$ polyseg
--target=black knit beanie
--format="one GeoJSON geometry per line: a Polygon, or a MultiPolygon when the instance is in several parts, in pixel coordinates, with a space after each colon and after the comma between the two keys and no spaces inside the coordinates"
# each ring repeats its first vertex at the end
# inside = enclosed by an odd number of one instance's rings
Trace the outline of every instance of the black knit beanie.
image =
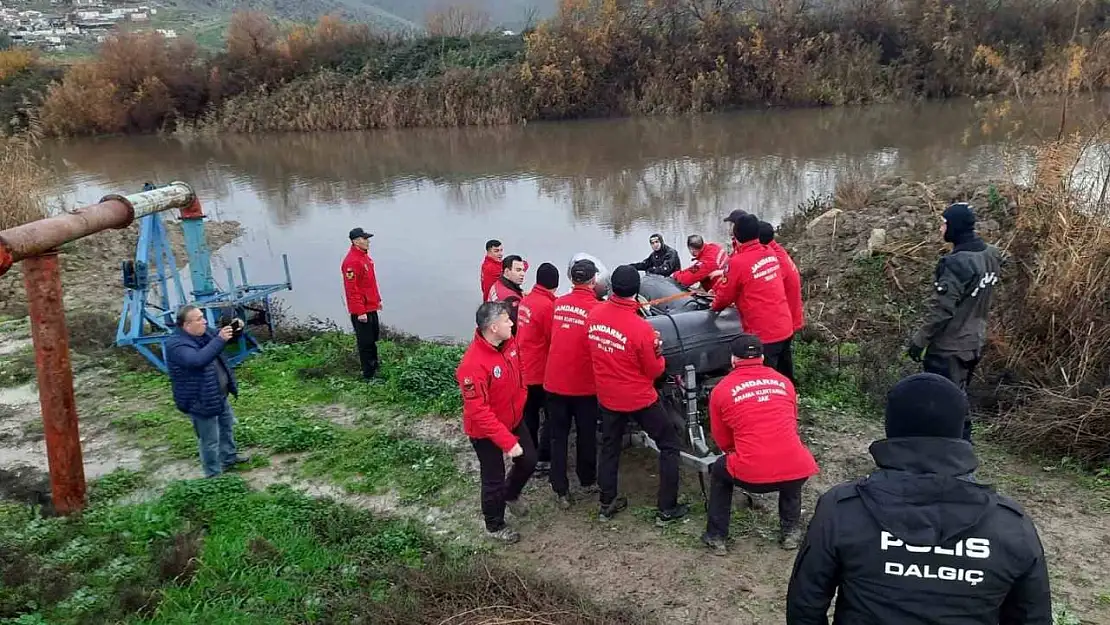
{"type": "Polygon", "coordinates": [[[640,285],[640,275],[638,271],[630,265],[621,265],[614,270],[610,279],[610,283],[614,294],[621,297],[633,297],[638,293],[640,285]]]}
{"type": "Polygon", "coordinates": [[[972,208],[969,204],[961,202],[952,204],[944,211],[942,215],[947,225],[944,239],[949,242],[959,243],[974,236],[976,219],[972,208]]]}
{"type": "Polygon", "coordinates": [[[754,240],[759,239],[759,220],[755,215],[747,214],[736,221],[733,230],[733,234],[738,242],[743,243],[754,240]]]}
{"type": "Polygon", "coordinates": [[[969,412],[968,400],[959,387],[943,376],[930,373],[920,373],[906,377],[893,386],[887,395],[887,403],[885,411],[886,438],[921,437],[937,437],[958,439],[962,437],[965,420],[969,412]]]}
{"type": "Polygon", "coordinates": [[[559,284],[559,271],[554,265],[545,262],[538,267],[536,277],[536,283],[541,286],[553,290],[557,288],[559,284]]]}
{"type": "Polygon", "coordinates": [[[759,233],[758,237],[761,244],[766,245],[774,240],[774,227],[769,222],[761,221],[759,224],[759,233]]]}

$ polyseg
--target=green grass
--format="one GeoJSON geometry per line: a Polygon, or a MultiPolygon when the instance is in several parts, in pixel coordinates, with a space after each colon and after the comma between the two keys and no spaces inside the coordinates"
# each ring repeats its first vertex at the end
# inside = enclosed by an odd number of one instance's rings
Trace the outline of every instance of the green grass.
{"type": "Polygon", "coordinates": [[[350,610],[365,602],[351,598],[368,593],[384,599],[390,568],[419,566],[436,549],[421,528],[409,522],[378,520],[367,512],[298,494],[286,487],[274,486],[264,492],[251,491],[239,477],[176,482],[157,500],[131,505],[117,505],[114,500],[143,481],[125,473],[102,479],[94,488],[90,506],[82,516],[43,518],[17,505],[0,506],[0,573],[6,583],[0,588],[0,618],[6,623],[49,623],[53,624],[123,622],[176,623],[268,623],[346,621],[355,616],[350,610]]]}
{"type": "Polygon", "coordinates": [[[816,411],[864,413],[872,407],[866,394],[861,391],[855,368],[847,364],[860,356],[858,346],[853,343],[843,343],[838,346],[814,341],[795,340],[792,346],[796,372],[799,383],[797,390],[801,407],[816,411]]]}
{"type": "MultiPolygon", "coordinates": [[[[274,345],[236,369],[241,394],[232,404],[238,420],[235,430],[238,447],[257,449],[270,453],[310,453],[304,467],[310,476],[328,476],[355,493],[376,493],[396,487],[405,503],[430,498],[457,476],[451,452],[442,444],[419,441],[403,432],[405,424],[424,415],[458,415],[462,401],[453,377],[462,349],[428,343],[382,341],[379,345],[382,366],[379,380],[369,384],[361,380],[353,337],[329,332],[297,343],[274,345]],[[342,427],[319,415],[323,407],[339,403],[364,417],[353,427],[342,427]],[[383,415],[396,416],[399,425],[386,419],[369,418],[383,415]]],[[[124,413],[114,419],[113,424],[147,451],[180,460],[196,457],[196,440],[190,420],[174,407],[167,377],[154,372],[123,374],[120,387],[130,401],[143,405],[144,411],[124,413]]]]}
{"type": "Polygon", "coordinates": [[[0,356],[0,388],[5,387],[18,386],[31,381],[36,378],[36,367],[34,349],[30,347],[25,347],[14,352],[0,356]]]}

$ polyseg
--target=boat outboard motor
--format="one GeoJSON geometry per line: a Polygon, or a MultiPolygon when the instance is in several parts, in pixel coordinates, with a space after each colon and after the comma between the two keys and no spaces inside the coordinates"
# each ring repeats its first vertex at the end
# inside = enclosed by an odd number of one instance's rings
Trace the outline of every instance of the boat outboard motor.
{"type": "Polygon", "coordinates": [[[598,273],[596,276],[595,293],[599,299],[603,299],[608,295],[610,288],[610,273],[605,264],[596,257],[590,254],[583,252],[579,252],[572,256],[567,266],[567,275],[569,279],[570,270],[574,263],[583,259],[592,261],[598,269],[598,273]]]}

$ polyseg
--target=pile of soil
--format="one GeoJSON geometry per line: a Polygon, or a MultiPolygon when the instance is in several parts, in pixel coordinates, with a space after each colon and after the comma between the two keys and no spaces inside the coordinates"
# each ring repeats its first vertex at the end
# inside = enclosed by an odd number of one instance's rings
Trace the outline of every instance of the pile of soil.
{"type": "MultiPolygon", "coordinates": [[[[104,231],[64,246],[60,251],[65,306],[67,311],[106,312],[118,317],[118,310],[122,300],[123,290],[120,263],[135,257],[139,231],[138,223],[125,229],[104,231]]],[[[0,316],[21,318],[27,314],[27,302],[21,267],[18,262],[9,272],[0,278],[0,316]]],[[[240,224],[234,221],[205,221],[205,230],[209,248],[214,251],[236,239],[242,232],[240,224]]],[[[166,223],[173,252],[179,268],[188,264],[182,229],[179,222],[166,223]]]]}
{"type": "Polygon", "coordinates": [[[896,176],[874,182],[842,185],[834,196],[815,198],[783,223],[775,237],[787,248],[802,273],[807,327],[802,337],[829,346],[827,356],[833,367],[850,367],[863,389],[878,402],[894,380],[921,367],[904,356],[910,338],[922,320],[923,307],[929,297],[937,260],[951,248],[940,236],[941,214],[951,202],[968,201],[977,214],[977,231],[988,243],[1003,246],[1014,221],[1016,204],[1008,198],[1010,185],[1004,181],[954,177],[928,182],[910,182],[896,176]]]}

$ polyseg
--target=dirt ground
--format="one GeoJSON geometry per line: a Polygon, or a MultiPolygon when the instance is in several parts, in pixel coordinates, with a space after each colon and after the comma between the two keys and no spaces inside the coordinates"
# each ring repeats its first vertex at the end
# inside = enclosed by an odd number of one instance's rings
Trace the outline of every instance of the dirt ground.
{"type": "MultiPolygon", "coordinates": [[[[526,518],[512,520],[524,537],[516,546],[494,548],[510,563],[569,581],[585,594],[604,600],[632,602],[668,624],[749,624],[782,622],[788,580],[795,554],[778,547],[775,495],[761,497],[756,510],[735,510],[729,556],[711,556],[698,540],[704,529],[705,515],[696,474],[683,469],[682,497],[694,508],[689,520],[663,530],[654,526],[653,511],[657,477],[656,458],[650,451],[629,448],[622,459],[620,486],[631,506],[611,523],[598,522],[596,499],[587,495],[566,513],[556,509],[546,480],[533,480],[524,494],[532,509],[526,518]]],[[[1110,562],[1110,492],[1064,467],[1042,465],[1010,455],[986,443],[979,445],[983,465],[978,475],[1021,503],[1036,522],[1050,560],[1054,600],[1066,605],[1087,624],[1110,623],[1110,576],[1104,563],[1110,562]]],[[[257,487],[286,482],[317,496],[328,496],[384,514],[405,515],[421,519],[444,538],[468,544],[482,544],[475,458],[458,421],[428,418],[410,430],[418,436],[451,444],[466,483],[451,488],[432,505],[403,506],[396,494],[352,495],[326,480],[308,481],[296,475],[302,455],[273,456],[268,466],[252,470],[245,475],[257,487]]],[[[111,424],[113,417],[142,409],[113,396],[94,358],[85,358],[75,346],[75,380],[87,479],[92,479],[121,467],[135,469],[155,463],[155,481],[201,477],[196,462],[162,462],[155,449],[144,452],[129,446],[111,424]]],[[[34,502],[48,499],[47,463],[34,381],[6,385],[0,378],[0,496],[34,502]]],[[[806,487],[803,518],[810,517],[817,496],[834,483],[863,475],[873,467],[866,446],[881,436],[879,420],[831,412],[803,414],[802,431],[822,470],[806,487]]],[[[80,285],[117,283],[109,276],[67,276],[67,304],[85,310],[90,304],[117,307],[120,288],[81,289],[80,285]]],[[[26,320],[0,322],[0,362],[26,356],[31,344],[26,320]]],[[[347,427],[360,416],[345,406],[320,406],[319,417],[347,427]]],[[[119,242],[114,250],[99,249],[100,259],[111,267],[133,251],[119,242]]],[[[0,295],[12,294],[12,275],[0,279],[0,295]]],[[[5,311],[18,312],[7,299],[5,311]]]]}

